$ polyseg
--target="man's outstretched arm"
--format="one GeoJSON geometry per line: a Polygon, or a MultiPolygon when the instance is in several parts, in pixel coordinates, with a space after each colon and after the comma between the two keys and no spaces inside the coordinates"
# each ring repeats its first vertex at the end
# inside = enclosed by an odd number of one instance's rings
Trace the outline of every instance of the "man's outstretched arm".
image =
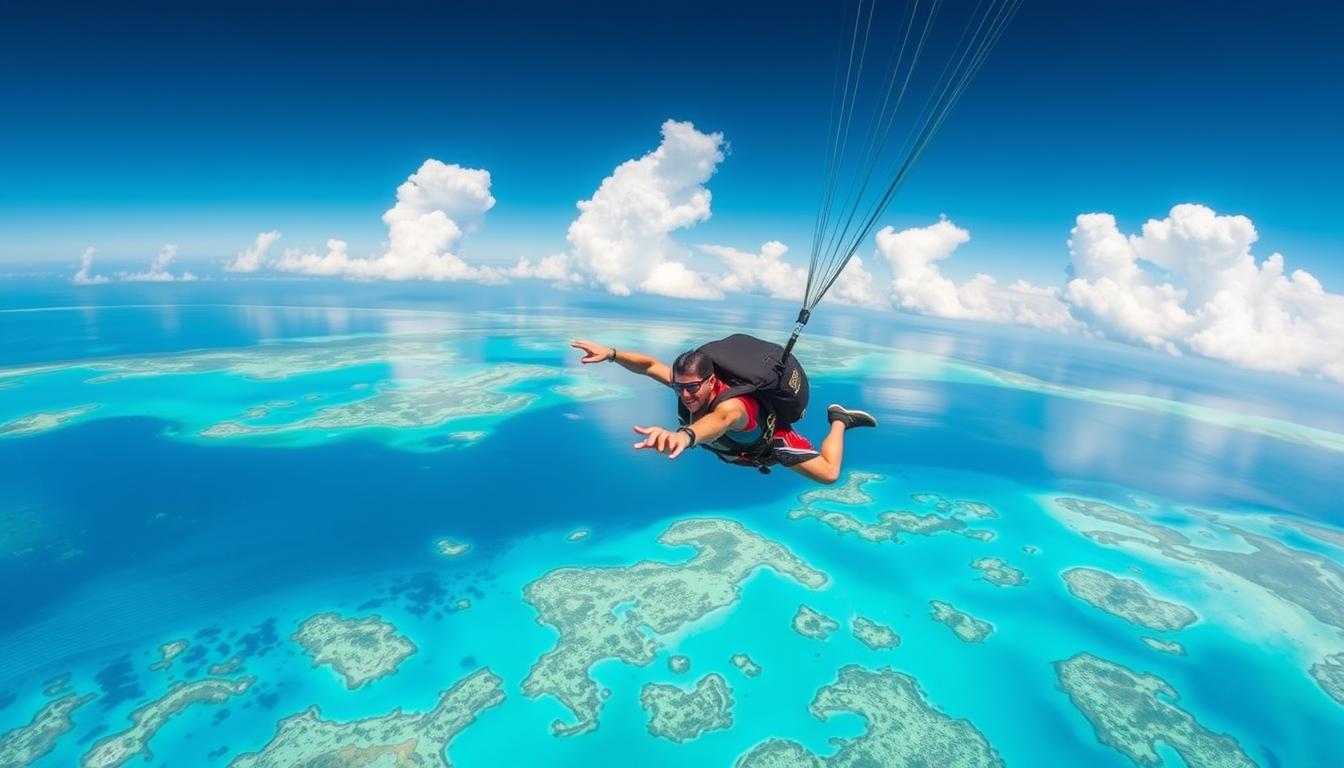
{"type": "Polygon", "coordinates": [[[744,427],[748,420],[747,413],[736,397],[720,404],[711,412],[693,422],[674,431],[658,427],[634,426],[634,432],[644,436],[643,440],[633,443],[636,450],[651,448],[668,455],[668,459],[674,459],[687,449],[696,444],[715,440],[731,429],[744,427]]]}
{"type": "Polygon", "coordinates": [[[581,359],[581,363],[586,364],[606,362],[615,362],[631,372],[648,376],[666,386],[671,386],[672,378],[670,367],[656,359],[640,353],[618,350],[586,340],[574,340],[571,346],[584,352],[585,356],[581,359]]]}

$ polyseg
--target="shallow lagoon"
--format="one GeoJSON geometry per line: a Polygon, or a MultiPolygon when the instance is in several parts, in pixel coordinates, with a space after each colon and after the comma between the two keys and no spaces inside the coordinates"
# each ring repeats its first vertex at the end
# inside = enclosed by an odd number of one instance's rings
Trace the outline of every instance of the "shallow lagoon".
{"type": "MultiPolygon", "coordinates": [[[[1062,691],[1053,663],[1086,652],[1167,682],[1187,716],[1259,765],[1324,764],[1344,713],[1309,671],[1344,645],[1333,611],[1342,610],[1339,494],[1344,490],[1344,399],[1336,387],[1090,341],[828,308],[810,326],[799,353],[812,378],[814,403],[862,403],[883,421],[880,429],[851,435],[845,468],[875,475],[862,496],[815,501],[819,509],[871,525],[888,510],[960,519],[920,494],[987,503],[997,517],[965,517],[965,528],[873,542],[796,511],[810,486],[787,472],[763,476],[693,454],[673,462],[629,450],[631,425],[670,421],[670,395],[611,366],[579,367],[566,341],[580,335],[667,357],[696,342],[746,327],[786,337],[793,310],[768,302],[728,308],[560,293],[289,283],[112,287],[91,291],[30,285],[0,310],[0,426],[0,468],[0,576],[8,587],[0,598],[0,735],[27,724],[49,700],[47,681],[67,673],[69,693],[94,695],[37,765],[73,765],[101,738],[131,726],[127,715],[237,655],[254,685],[224,703],[196,703],[171,716],[149,741],[153,764],[221,764],[267,746],[282,719],[316,705],[324,718],[343,721],[430,710],[451,684],[487,666],[505,697],[453,737],[448,753],[455,766],[498,764],[500,745],[556,766],[640,753],[649,764],[730,763],[768,738],[786,738],[825,758],[865,731],[857,716],[813,717],[807,706],[849,663],[913,676],[933,713],[971,724],[1006,764],[1132,764],[1062,691]],[[523,598],[523,587],[564,566],[623,570],[643,560],[686,563],[696,550],[656,543],[671,523],[695,517],[725,518],[782,545],[829,580],[816,590],[766,568],[751,570],[734,601],[665,632],[641,629],[658,647],[647,666],[600,660],[589,672],[608,693],[593,732],[556,738],[548,724],[573,717],[553,696],[525,697],[521,683],[558,638],[523,598]],[[329,667],[317,667],[290,636],[306,618],[330,610],[354,619],[378,614],[418,648],[390,674],[351,691],[329,667]],[[639,692],[648,683],[690,686],[715,672],[732,688],[732,725],[679,744],[650,735],[639,692]],[[1073,597],[1059,574],[1080,565],[1138,581],[1155,597],[1189,607],[1200,619],[1182,630],[1156,633],[1073,597]],[[1151,531],[1075,513],[1060,497],[1108,503],[1188,543],[1155,548],[1151,531]],[[934,600],[994,625],[982,642],[966,643],[931,617],[934,600]],[[1266,547],[1272,541],[1309,569],[1244,568],[1207,551],[1254,553],[1266,547]],[[840,623],[825,642],[798,635],[791,622],[802,603],[840,623]],[[902,643],[887,650],[868,648],[850,630],[859,615],[893,628],[902,643]],[[969,564],[993,556],[1025,572],[1023,586],[996,586],[969,564]],[[150,671],[162,645],[183,638],[190,647],[164,671],[150,671]],[[763,672],[749,679],[729,662],[746,652],[763,672]],[[1185,657],[1146,646],[1142,636],[1181,643],[1185,657]],[[448,558],[434,544],[446,537],[472,546],[448,558]],[[670,654],[690,657],[689,673],[668,670],[670,654]],[[1274,517],[1313,521],[1325,529],[1288,527],[1274,517]]],[[[814,407],[802,429],[819,433],[822,409],[814,407]]],[[[1155,748],[1175,766],[1171,745],[1155,748]]]]}

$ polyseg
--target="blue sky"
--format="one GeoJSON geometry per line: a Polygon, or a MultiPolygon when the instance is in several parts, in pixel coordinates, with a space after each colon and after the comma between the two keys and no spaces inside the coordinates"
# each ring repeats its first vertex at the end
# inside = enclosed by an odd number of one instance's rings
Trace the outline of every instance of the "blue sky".
{"type": "MultiPolygon", "coordinates": [[[[281,230],[289,246],[319,248],[331,236],[349,240],[352,253],[373,250],[388,234],[379,216],[394,203],[396,187],[427,158],[490,170],[496,205],[461,251],[473,260],[506,262],[561,251],[576,208],[618,164],[658,146],[660,124],[670,117],[725,136],[731,150],[707,185],[713,194],[713,218],[674,235],[686,244],[715,243],[752,251],[773,238],[804,254],[810,240],[841,18],[833,3],[681,3],[674,6],[588,2],[459,4],[394,2],[354,9],[315,3],[233,3],[204,9],[180,4],[6,4],[0,12],[0,87],[6,103],[0,162],[0,261],[73,265],[89,244],[108,260],[148,260],[166,242],[178,243],[181,261],[229,258],[264,230],[281,230]]],[[[1336,38],[1344,13],[1330,3],[1026,1],[999,47],[882,221],[898,228],[929,225],[944,213],[972,236],[943,271],[958,278],[980,269],[1042,283],[1061,283],[1074,216],[1098,210],[1114,214],[1125,233],[1187,201],[1252,219],[1260,235],[1255,254],[1283,253],[1289,269],[1306,268],[1335,293],[1344,288],[1337,180],[1344,175],[1338,84],[1344,63],[1336,38]]],[[[963,13],[968,4],[950,1],[944,13],[963,13]]]]}

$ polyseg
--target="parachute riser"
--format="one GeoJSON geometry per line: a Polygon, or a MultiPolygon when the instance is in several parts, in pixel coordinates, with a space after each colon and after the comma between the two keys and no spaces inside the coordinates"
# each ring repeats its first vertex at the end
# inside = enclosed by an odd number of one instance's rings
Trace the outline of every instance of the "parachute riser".
{"type": "Polygon", "coordinates": [[[791,353],[804,327],[810,318],[810,309],[804,308],[800,310],[795,326],[787,343],[784,347],[784,352],[781,358],[777,363],[777,368],[782,371],[786,361],[791,353]]]}

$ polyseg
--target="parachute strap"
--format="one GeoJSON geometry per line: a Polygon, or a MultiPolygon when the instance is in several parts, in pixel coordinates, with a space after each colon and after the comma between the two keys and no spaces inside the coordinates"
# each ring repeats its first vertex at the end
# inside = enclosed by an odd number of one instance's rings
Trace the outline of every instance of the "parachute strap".
{"type": "MultiPolygon", "coordinates": [[[[772,443],[777,424],[776,414],[767,402],[759,398],[755,398],[761,413],[758,419],[762,426],[761,435],[752,443],[745,443],[734,440],[725,434],[713,441],[698,444],[726,461],[732,463],[747,463],[760,469],[765,469],[765,460],[770,456],[772,443]],[[710,443],[721,443],[723,448],[717,448],[710,443]]],[[[752,384],[740,384],[727,388],[707,404],[706,410],[711,411],[722,402],[738,397],[752,396],[758,389],[752,384]]],[[[691,420],[689,412],[682,404],[678,402],[678,416],[682,425],[689,425],[691,420]]]]}
{"type": "Polygon", "coordinates": [[[715,441],[725,443],[721,450],[709,444],[700,444],[727,463],[754,467],[763,474],[769,474],[769,459],[772,453],[772,446],[776,423],[774,412],[767,412],[764,417],[764,426],[761,436],[751,444],[740,443],[729,438],[722,437],[715,441]]]}
{"type": "Polygon", "coordinates": [[[800,310],[795,326],[787,343],[784,348],[784,352],[777,364],[778,370],[782,371],[786,361],[791,353],[804,327],[810,318],[810,309],[805,307],[800,310]]]}

